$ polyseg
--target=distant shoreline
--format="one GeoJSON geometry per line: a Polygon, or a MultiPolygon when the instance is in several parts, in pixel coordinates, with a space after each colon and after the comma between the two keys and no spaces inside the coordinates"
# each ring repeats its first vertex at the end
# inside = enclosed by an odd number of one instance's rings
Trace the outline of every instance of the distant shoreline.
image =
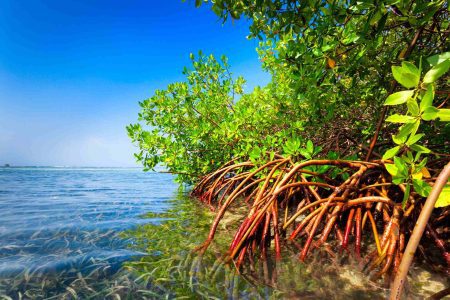
{"type": "MultiPolygon", "coordinates": [[[[124,170],[129,170],[131,169],[136,170],[143,170],[143,167],[139,166],[133,167],[120,167],[112,166],[108,167],[88,166],[20,166],[12,165],[8,166],[2,165],[0,167],[1,170],[10,169],[70,169],[93,170],[91,169],[98,170],[105,170],[109,169],[124,170]]],[[[155,170],[150,172],[163,173],[171,173],[167,170],[162,168],[156,168],[155,170]]]]}
{"type": "Polygon", "coordinates": [[[142,169],[142,167],[119,167],[113,166],[107,167],[109,166],[104,167],[92,166],[6,166],[2,165],[0,168],[4,169],[15,168],[57,168],[61,169],[68,168],[89,169],[142,169]]]}

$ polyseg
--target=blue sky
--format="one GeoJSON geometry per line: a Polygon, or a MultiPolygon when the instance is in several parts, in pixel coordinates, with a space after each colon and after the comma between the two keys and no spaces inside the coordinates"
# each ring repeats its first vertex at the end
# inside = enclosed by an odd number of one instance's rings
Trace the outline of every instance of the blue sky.
{"type": "Polygon", "coordinates": [[[223,25],[208,7],[195,8],[193,1],[170,0],[160,1],[139,0],[111,1],[2,0],[0,4],[0,164],[25,165],[104,166],[136,166],[132,153],[135,149],[126,135],[125,126],[136,121],[139,109],[138,102],[151,96],[156,88],[164,88],[168,83],[183,80],[181,72],[184,66],[189,66],[189,53],[200,51],[217,55],[227,54],[234,75],[243,75],[248,81],[247,90],[268,81],[269,76],[262,71],[256,53],[257,41],[245,39],[248,32],[248,23],[240,21],[223,25]]]}

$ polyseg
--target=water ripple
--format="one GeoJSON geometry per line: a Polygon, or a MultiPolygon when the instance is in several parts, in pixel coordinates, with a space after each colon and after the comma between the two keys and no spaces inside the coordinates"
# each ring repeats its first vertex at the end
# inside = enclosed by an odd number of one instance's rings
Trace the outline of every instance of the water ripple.
{"type": "Polygon", "coordinates": [[[146,219],[141,216],[151,211],[157,213],[166,211],[169,207],[169,200],[173,198],[177,187],[169,174],[145,173],[138,169],[66,168],[0,168],[0,279],[23,273],[28,274],[76,270],[87,271],[98,264],[105,264],[116,270],[122,262],[143,254],[125,248],[130,241],[122,237],[120,233],[144,223],[152,222],[159,223],[160,219],[146,219]]]}

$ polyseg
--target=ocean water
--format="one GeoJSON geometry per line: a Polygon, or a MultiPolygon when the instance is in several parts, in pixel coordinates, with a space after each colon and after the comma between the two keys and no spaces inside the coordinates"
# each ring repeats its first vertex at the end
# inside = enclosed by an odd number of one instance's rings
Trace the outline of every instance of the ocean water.
{"type": "MultiPolygon", "coordinates": [[[[256,262],[252,266],[237,272],[232,264],[224,264],[220,257],[228,248],[232,232],[221,224],[221,233],[204,256],[200,257],[191,251],[205,240],[214,216],[204,207],[181,193],[170,174],[143,171],[139,169],[99,168],[0,168],[0,299],[171,299],[181,296],[191,299],[206,298],[225,299],[384,299],[388,294],[386,287],[370,282],[355,265],[348,265],[317,255],[305,264],[299,263],[298,256],[286,254],[281,262],[271,259],[256,262]]],[[[443,289],[448,280],[418,268],[410,281],[419,285],[409,290],[408,299],[421,299],[443,289]]]]}
{"type": "Polygon", "coordinates": [[[99,263],[107,265],[111,273],[123,263],[145,254],[128,247],[133,241],[121,235],[122,232],[150,222],[157,224],[161,220],[157,218],[142,218],[143,214],[150,212],[157,213],[165,212],[170,206],[169,200],[174,198],[178,187],[173,181],[172,175],[152,172],[144,172],[140,169],[98,168],[0,168],[0,279],[11,278],[23,275],[32,275],[68,272],[87,272],[99,263]]]}

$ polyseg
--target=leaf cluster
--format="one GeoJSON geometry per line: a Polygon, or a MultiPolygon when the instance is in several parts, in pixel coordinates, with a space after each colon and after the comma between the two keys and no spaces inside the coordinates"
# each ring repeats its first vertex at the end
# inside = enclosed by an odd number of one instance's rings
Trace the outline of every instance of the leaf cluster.
{"type": "MultiPolygon", "coordinates": [[[[388,121],[403,122],[406,132],[420,113],[420,119],[430,121],[438,113],[426,103],[433,90],[401,91],[390,96],[394,79],[409,89],[426,84],[440,74],[438,70],[431,71],[420,81],[417,76],[419,59],[448,51],[447,34],[449,23],[448,1],[436,0],[335,1],[249,0],[217,0],[213,1],[196,1],[196,7],[205,3],[224,21],[243,18],[250,20],[250,38],[260,39],[258,51],[263,67],[273,77],[268,85],[244,93],[245,79],[232,75],[226,58],[217,59],[211,55],[191,55],[192,67],[184,71],[186,81],[172,84],[141,103],[142,110],[139,116],[139,123],[128,126],[129,135],[141,150],[136,156],[148,170],[160,164],[178,175],[178,181],[192,183],[200,176],[210,172],[227,161],[238,158],[250,159],[257,165],[279,154],[300,160],[326,156],[332,150],[340,157],[362,154],[360,145],[371,137],[387,96],[388,104],[406,103],[409,97],[425,97],[424,103],[417,103],[418,114],[394,114],[388,121]]],[[[429,144],[442,144],[450,130],[448,126],[437,127],[434,121],[423,125],[421,134],[413,135],[390,150],[391,158],[405,147],[425,147],[429,144]],[[421,138],[423,145],[416,144],[421,138]]],[[[388,140],[391,132],[396,130],[395,124],[386,128],[384,138],[388,140]]],[[[445,91],[448,85],[439,82],[439,89],[445,91]]],[[[441,109],[439,120],[445,117],[445,109],[441,109]]],[[[442,102],[442,96],[436,96],[434,102],[442,102]]],[[[429,61],[435,66],[442,61],[429,61]]],[[[429,60],[443,60],[435,56],[429,60]]],[[[417,109],[411,101],[410,109],[417,109]]]]}
{"type": "MultiPolygon", "coordinates": [[[[386,151],[383,156],[385,160],[393,158],[395,164],[386,164],[386,168],[391,175],[395,184],[406,184],[406,192],[402,205],[406,205],[412,186],[414,191],[425,197],[431,192],[431,186],[422,179],[431,177],[426,167],[427,158],[421,159],[421,154],[428,154],[432,151],[418,142],[426,135],[418,132],[423,126],[423,121],[427,122],[431,121],[437,123],[450,122],[450,109],[434,107],[435,93],[438,80],[446,74],[450,68],[450,51],[442,54],[435,55],[426,59],[430,67],[421,80],[422,66],[422,59],[418,68],[410,62],[403,62],[401,66],[393,66],[392,70],[395,80],[403,87],[409,89],[394,93],[388,96],[384,104],[391,106],[398,106],[406,104],[406,114],[392,114],[385,120],[388,122],[401,124],[396,134],[392,138],[396,146],[386,151]]],[[[435,207],[448,206],[447,191],[450,187],[445,187],[435,207]]]]}

